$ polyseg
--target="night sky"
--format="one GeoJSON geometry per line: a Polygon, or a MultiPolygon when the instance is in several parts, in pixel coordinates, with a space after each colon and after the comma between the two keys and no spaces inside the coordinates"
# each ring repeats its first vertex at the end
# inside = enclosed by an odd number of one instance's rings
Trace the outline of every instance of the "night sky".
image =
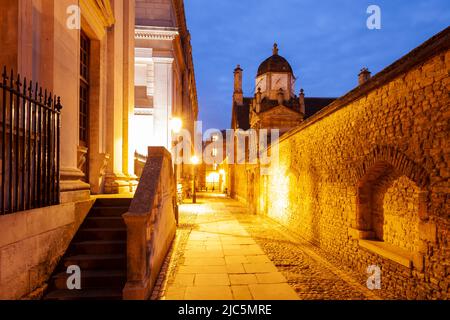
{"type": "Polygon", "coordinates": [[[239,63],[244,70],[244,96],[251,96],[254,89],[256,72],[260,63],[272,54],[273,43],[277,42],[280,50],[279,54],[285,57],[290,63],[297,78],[296,93],[303,87],[307,96],[339,97],[357,86],[357,75],[362,67],[367,66],[374,75],[401,57],[450,24],[450,0],[444,0],[338,0],[186,0],[185,5],[189,31],[191,32],[200,111],[199,120],[203,121],[204,130],[208,128],[224,129],[230,127],[233,86],[233,70],[239,63]],[[365,13],[371,3],[381,7],[382,19],[381,30],[370,30],[365,26],[369,14],[365,13]]]}

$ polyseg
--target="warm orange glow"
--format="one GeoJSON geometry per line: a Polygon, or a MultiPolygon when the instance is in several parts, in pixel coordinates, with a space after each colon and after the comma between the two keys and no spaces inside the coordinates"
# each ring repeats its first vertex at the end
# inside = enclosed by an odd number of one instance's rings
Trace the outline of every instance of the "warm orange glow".
{"type": "Polygon", "coordinates": [[[177,134],[181,132],[183,125],[183,121],[179,118],[172,118],[170,122],[171,129],[173,133],[177,134]]]}
{"type": "Polygon", "coordinates": [[[286,170],[280,168],[276,168],[278,169],[273,170],[270,181],[269,190],[270,198],[270,204],[271,210],[269,210],[269,216],[283,222],[287,222],[289,217],[287,216],[289,205],[289,183],[290,185],[289,177],[286,170]]]}
{"type": "Polygon", "coordinates": [[[197,156],[193,156],[191,159],[191,164],[196,165],[198,165],[200,161],[198,157],[197,156]]]}
{"type": "Polygon", "coordinates": [[[211,172],[213,173],[208,174],[206,178],[206,182],[209,183],[215,183],[219,182],[220,177],[219,173],[215,172],[211,172]]]}

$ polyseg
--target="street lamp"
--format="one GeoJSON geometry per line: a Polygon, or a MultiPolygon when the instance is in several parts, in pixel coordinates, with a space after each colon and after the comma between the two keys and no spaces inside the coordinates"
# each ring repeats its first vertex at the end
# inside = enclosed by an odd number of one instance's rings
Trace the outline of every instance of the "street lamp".
{"type": "MultiPolygon", "coordinates": [[[[175,139],[177,140],[173,140],[174,164],[174,177],[176,192],[176,205],[175,212],[177,223],[178,223],[179,210],[178,206],[181,202],[179,201],[178,184],[178,154],[177,145],[179,141],[179,138],[175,139]]],[[[181,132],[183,125],[183,121],[179,118],[173,118],[170,122],[171,129],[173,134],[177,135],[181,132]]]]}
{"type": "Polygon", "coordinates": [[[191,163],[194,167],[194,171],[193,188],[193,203],[195,204],[197,203],[196,186],[196,167],[199,163],[199,158],[197,156],[193,156],[191,159],[191,163]]]}
{"type": "Polygon", "coordinates": [[[176,134],[180,133],[182,129],[183,125],[183,121],[179,118],[172,118],[170,122],[172,132],[176,134]]]}

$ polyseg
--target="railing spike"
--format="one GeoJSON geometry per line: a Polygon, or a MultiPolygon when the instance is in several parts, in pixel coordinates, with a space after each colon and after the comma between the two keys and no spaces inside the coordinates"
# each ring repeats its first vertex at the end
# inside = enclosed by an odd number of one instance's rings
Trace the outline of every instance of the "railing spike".
{"type": "Polygon", "coordinates": [[[28,89],[29,93],[29,98],[32,99],[33,91],[33,87],[32,80],[30,80],[28,89]]]}
{"type": "Polygon", "coordinates": [[[11,177],[8,182],[8,187],[4,178],[1,184],[0,214],[9,214],[24,210],[57,204],[59,203],[60,169],[60,111],[62,107],[60,99],[50,91],[40,87],[38,83],[21,76],[12,69],[8,70],[5,65],[0,71],[0,94],[3,98],[3,107],[8,109],[10,117],[9,122],[10,133],[8,138],[5,129],[6,119],[6,112],[3,113],[3,129],[2,152],[3,162],[2,171],[8,173],[11,177]],[[6,150],[7,141],[9,146],[7,155],[6,150]],[[11,191],[5,194],[6,187],[11,191]]]}
{"type": "Polygon", "coordinates": [[[4,66],[2,76],[4,85],[5,83],[6,85],[6,82],[8,79],[7,69],[6,66],[4,66]]]}
{"type": "Polygon", "coordinates": [[[15,84],[16,82],[16,87],[18,92],[20,92],[20,87],[22,86],[20,74],[17,74],[17,78],[15,84]]]}
{"type": "Polygon", "coordinates": [[[57,101],[56,108],[59,113],[62,109],[61,100],[60,96],[59,95],[57,98],[57,101]]]}

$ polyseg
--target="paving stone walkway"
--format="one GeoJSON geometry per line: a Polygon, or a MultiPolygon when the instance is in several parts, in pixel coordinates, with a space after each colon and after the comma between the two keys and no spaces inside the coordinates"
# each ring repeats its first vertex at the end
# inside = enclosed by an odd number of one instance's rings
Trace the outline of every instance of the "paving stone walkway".
{"type": "Polygon", "coordinates": [[[206,194],[199,197],[199,203],[180,206],[180,224],[176,239],[158,280],[152,299],[183,300],[265,300],[328,299],[377,299],[378,297],[361,285],[350,275],[334,266],[325,259],[309,244],[297,241],[287,234],[286,230],[269,219],[248,214],[246,208],[238,202],[219,195],[206,194]]]}

